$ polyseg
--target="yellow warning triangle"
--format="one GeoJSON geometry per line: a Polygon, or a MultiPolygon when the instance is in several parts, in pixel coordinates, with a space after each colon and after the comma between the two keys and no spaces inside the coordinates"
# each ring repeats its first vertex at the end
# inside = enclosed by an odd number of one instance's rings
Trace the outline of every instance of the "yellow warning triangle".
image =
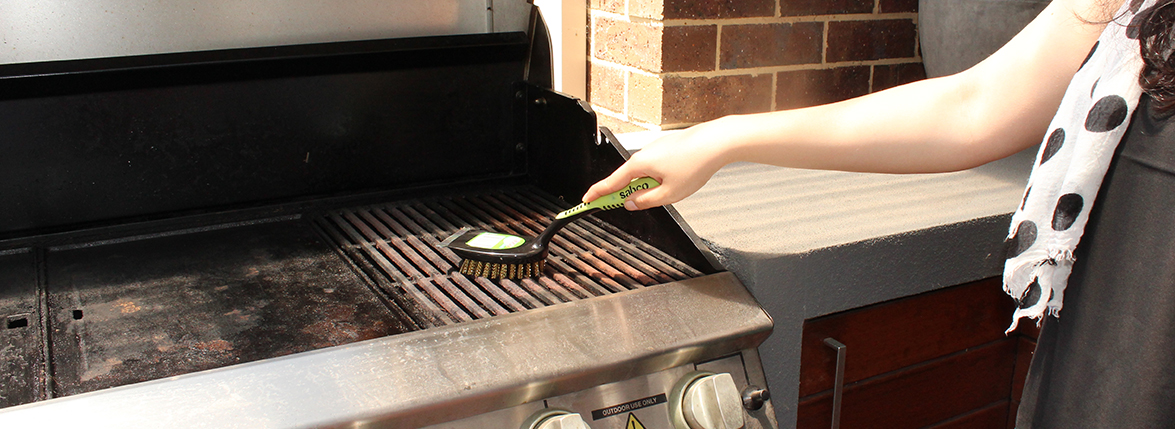
{"type": "Polygon", "coordinates": [[[630,412],[628,415],[628,421],[625,429],[645,429],[642,423],[638,420],[634,414],[630,412]]]}

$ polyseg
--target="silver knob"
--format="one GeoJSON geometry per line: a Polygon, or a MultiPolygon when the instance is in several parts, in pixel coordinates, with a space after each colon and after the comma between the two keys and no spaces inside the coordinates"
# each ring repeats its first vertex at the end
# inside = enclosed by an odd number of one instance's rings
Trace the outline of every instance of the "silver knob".
{"type": "Polygon", "coordinates": [[[731,375],[726,373],[704,375],[697,378],[685,388],[682,394],[681,411],[685,421],[690,429],[738,429],[744,427],[744,415],[741,392],[737,388],[731,375]]]}
{"type": "Polygon", "coordinates": [[[528,421],[523,427],[523,429],[591,429],[580,414],[564,410],[548,409],[535,414],[528,421]]]}

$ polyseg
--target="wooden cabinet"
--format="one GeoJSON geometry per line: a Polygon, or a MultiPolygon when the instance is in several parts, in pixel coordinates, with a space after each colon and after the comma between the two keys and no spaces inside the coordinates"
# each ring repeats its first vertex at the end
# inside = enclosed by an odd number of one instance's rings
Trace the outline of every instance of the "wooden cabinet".
{"type": "Polygon", "coordinates": [[[837,353],[823,341],[830,337],[847,346],[841,419],[841,428],[1010,428],[1035,339],[1033,332],[1003,333],[1011,319],[1013,303],[1001,290],[999,279],[993,278],[805,321],[802,343],[797,429],[830,427],[837,353]]]}

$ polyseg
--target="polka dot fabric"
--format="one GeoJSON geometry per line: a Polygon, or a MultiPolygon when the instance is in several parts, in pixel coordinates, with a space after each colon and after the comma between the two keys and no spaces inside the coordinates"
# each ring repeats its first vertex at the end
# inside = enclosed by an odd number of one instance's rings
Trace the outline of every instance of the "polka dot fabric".
{"type": "Polygon", "coordinates": [[[1116,148],[1127,128],[1127,121],[1137,105],[1141,90],[1137,80],[1142,67],[1137,38],[1138,31],[1135,16],[1153,5],[1155,0],[1132,0],[1125,3],[1113,22],[1108,25],[1072,80],[1042,143],[1020,207],[1014,214],[1006,243],[1007,257],[1004,273],[1004,290],[1018,303],[1009,332],[1015,329],[1020,319],[1027,317],[1040,321],[1046,313],[1059,317],[1066,284],[1074,262],[1074,252],[1084,230],[1091,208],[1116,148]]]}

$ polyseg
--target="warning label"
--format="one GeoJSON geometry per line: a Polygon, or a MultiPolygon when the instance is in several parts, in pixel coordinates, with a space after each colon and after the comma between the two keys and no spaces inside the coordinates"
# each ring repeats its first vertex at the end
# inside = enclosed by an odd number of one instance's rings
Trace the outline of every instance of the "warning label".
{"type": "MultiPolygon", "coordinates": [[[[601,409],[592,411],[592,416],[593,420],[598,420],[643,408],[667,402],[667,397],[665,393],[656,395],[601,409]]],[[[630,412],[630,416],[628,429],[634,428],[632,425],[635,420],[639,428],[643,428],[630,412]]]]}
{"type": "Polygon", "coordinates": [[[636,417],[634,413],[629,413],[627,422],[626,429],[645,429],[645,427],[636,417]]]}

